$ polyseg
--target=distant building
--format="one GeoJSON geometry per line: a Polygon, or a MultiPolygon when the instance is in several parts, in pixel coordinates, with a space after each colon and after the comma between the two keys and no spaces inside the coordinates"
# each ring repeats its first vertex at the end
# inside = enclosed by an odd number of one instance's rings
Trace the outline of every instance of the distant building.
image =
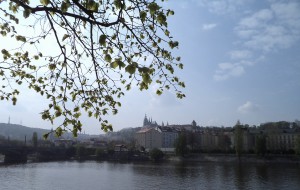
{"type": "Polygon", "coordinates": [[[267,149],[271,151],[284,151],[295,150],[296,137],[300,136],[300,131],[298,131],[294,129],[286,129],[282,130],[279,130],[265,131],[267,137],[266,140],[267,149]]]}
{"type": "Polygon", "coordinates": [[[285,151],[294,149],[295,147],[294,148],[296,138],[296,134],[288,133],[280,133],[276,134],[268,134],[267,139],[267,149],[273,151],[285,151]]]}
{"type": "Polygon", "coordinates": [[[216,133],[206,132],[204,133],[198,135],[198,136],[200,139],[200,149],[205,151],[209,151],[216,150],[218,149],[219,141],[218,135],[216,133]]]}
{"type": "Polygon", "coordinates": [[[128,152],[128,150],[126,146],[122,144],[119,144],[114,146],[114,151],[117,152],[128,152]]]}
{"type": "Polygon", "coordinates": [[[174,151],[175,143],[175,142],[178,137],[178,133],[174,128],[168,127],[161,127],[162,135],[162,147],[161,147],[163,151],[174,151]]]}
{"type": "Polygon", "coordinates": [[[162,146],[162,132],[160,128],[158,127],[153,127],[149,128],[143,128],[139,131],[136,133],[135,138],[138,146],[143,147],[144,147],[146,151],[148,151],[154,148],[161,148],[162,146]]]}
{"type": "Polygon", "coordinates": [[[62,147],[67,148],[71,147],[74,143],[72,140],[66,139],[56,139],[58,140],[54,140],[54,143],[56,147],[62,147]]]}

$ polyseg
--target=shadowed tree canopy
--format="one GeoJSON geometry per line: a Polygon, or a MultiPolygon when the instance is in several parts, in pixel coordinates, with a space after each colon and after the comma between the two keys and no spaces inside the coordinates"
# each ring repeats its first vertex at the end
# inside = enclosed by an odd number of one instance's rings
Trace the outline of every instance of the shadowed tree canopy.
{"type": "Polygon", "coordinates": [[[241,155],[243,151],[243,128],[242,130],[243,124],[242,126],[240,122],[239,119],[234,127],[234,144],[237,156],[238,156],[239,160],[240,160],[241,155]]]}
{"type": "Polygon", "coordinates": [[[49,105],[42,110],[41,117],[51,122],[58,118],[62,121],[55,131],[59,135],[68,130],[76,136],[82,127],[80,120],[82,112],[86,112],[88,116],[97,118],[103,131],[112,130],[112,127],[105,118],[106,113],[116,114],[121,104],[118,99],[123,96],[125,91],[136,85],[142,90],[147,90],[151,84],[156,83],[156,92],[159,96],[165,90],[173,90],[179,99],[185,96],[180,90],[185,84],[173,73],[178,68],[182,69],[183,65],[180,61],[180,57],[173,56],[171,50],[178,47],[178,42],[173,39],[168,29],[167,18],[175,13],[174,11],[162,8],[156,1],[140,0],[50,0],[31,1],[27,0],[0,0],[0,39],[9,42],[8,46],[1,46],[0,71],[0,78],[1,82],[0,93],[1,100],[7,100],[16,105],[17,97],[24,87],[35,91],[48,100],[49,105]]]}

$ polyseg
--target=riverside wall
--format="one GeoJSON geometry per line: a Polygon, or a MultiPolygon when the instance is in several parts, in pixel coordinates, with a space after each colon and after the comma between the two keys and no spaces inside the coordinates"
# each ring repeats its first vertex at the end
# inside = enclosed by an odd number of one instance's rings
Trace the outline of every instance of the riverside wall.
{"type": "Polygon", "coordinates": [[[242,155],[239,159],[235,154],[191,154],[184,157],[181,157],[171,156],[166,159],[170,161],[187,162],[229,162],[227,163],[234,162],[257,163],[296,163],[300,164],[300,156],[292,155],[267,155],[263,157],[260,157],[256,155],[252,154],[246,154],[242,155]]]}

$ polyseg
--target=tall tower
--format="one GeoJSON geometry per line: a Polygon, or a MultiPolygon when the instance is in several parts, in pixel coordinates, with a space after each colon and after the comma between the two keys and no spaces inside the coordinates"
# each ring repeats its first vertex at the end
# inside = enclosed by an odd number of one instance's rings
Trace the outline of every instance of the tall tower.
{"type": "Polygon", "coordinates": [[[148,125],[149,122],[147,118],[147,117],[146,113],[144,119],[143,123],[143,127],[147,125],[148,125]]]}
{"type": "Polygon", "coordinates": [[[10,115],[8,119],[8,124],[10,124],[10,115]]]}

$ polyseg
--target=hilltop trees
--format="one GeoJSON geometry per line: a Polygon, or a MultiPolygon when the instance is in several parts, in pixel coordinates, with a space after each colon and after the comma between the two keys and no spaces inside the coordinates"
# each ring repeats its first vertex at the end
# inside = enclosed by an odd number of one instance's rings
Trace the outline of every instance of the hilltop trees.
{"type": "Polygon", "coordinates": [[[59,136],[66,130],[72,131],[75,136],[83,128],[80,119],[83,110],[88,116],[97,118],[101,124],[101,128],[105,131],[112,130],[112,127],[104,117],[109,113],[116,114],[121,104],[119,100],[133,85],[137,85],[141,90],[147,90],[154,80],[157,88],[156,94],[160,95],[165,90],[174,90],[179,98],[186,96],[179,90],[186,85],[174,74],[175,70],[183,67],[180,58],[172,55],[171,50],[178,47],[178,42],[173,39],[168,28],[168,17],[175,13],[171,10],[162,8],[156,1],[140,0],[103,0],[99,1],[91,0],[42,0],[38,1],[18,0],[0,0],[0,36],[1,40],[0,77],[1,82],[0,93],[0,99],[12,101],[16,105],[18,94],[22,93],[22,89],[27,88],[45,97],[48,101],[48,105],[41,113],[42,118],[51,122],[60,117],[62,122],[55,131],[59,136]]]}

